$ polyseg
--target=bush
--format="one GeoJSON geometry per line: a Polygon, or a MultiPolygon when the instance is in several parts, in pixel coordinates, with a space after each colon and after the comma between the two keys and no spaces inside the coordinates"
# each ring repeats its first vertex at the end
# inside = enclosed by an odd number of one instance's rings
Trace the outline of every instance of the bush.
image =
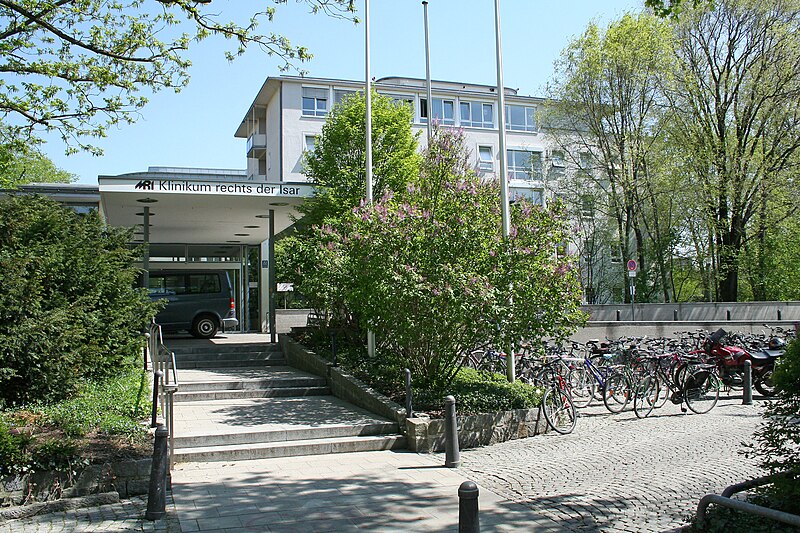
{"type": "Polygon", "coordinates": [[[442,408],[444,396],[451,395],[455,397],[458,414],[466,415],[518,409],[531,409],[539,406],[543,395],[543,389],[518,381],[510,384],[504,376],[479,371],[469,368],[461,368],[450,385],[442,389],[428,389],[414,392],[415,409],[437,411],[442,408]]]}
{"type": "Polygon", "coordinates": [[[758,458],[762,467],[770,474],[782,472],[795,472],[795,480],[778,480],[775,484],[765,487],[762,492],[772,507],[795,514],[800,514],[800,443],[800,340],[794,340],[787,347],[786,352],[776,367],[773,378],[776,390],[776,400],[768,405],[764,414],[766,422],[756,432],[754,436],[755,443],[748,451],[749,455],[758,458]]]}
{"type": "Polygon", "coordinates": [[[30,460],[30,455],[27,448],[31,443],[33,439],[29,434],[11,429],[7,421],[0,417],[0,475],[5,476],[16,473],[22,465],[28,464],[30,460]]]}
{"type": "Polygon", "coordinates": [[[83,379],[114,375],[129,357],[141,348],[140,331],[154,314],[154,306],[142,290],[132,288],[139,270],[132,265],[140,254],[129,246],[130,231],[107,227],[96,213],[81,215],[50,200],[35,196],[10,196],[0,201],[0,295],[0,406],[40,401],[56,401],[70,396],[83,379]]]}

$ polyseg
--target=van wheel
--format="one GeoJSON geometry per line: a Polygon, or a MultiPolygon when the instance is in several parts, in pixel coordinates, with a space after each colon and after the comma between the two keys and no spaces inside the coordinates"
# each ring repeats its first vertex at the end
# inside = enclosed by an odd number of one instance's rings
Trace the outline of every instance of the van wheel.
{"type": "Polygon", "coordinates": [[[199,338],[208,339],[214,337],[218,331],[219,327],[217,319],[210,315],[201,315],[194,320],[191,330],[191,334],[195,337],[199,338]]]}

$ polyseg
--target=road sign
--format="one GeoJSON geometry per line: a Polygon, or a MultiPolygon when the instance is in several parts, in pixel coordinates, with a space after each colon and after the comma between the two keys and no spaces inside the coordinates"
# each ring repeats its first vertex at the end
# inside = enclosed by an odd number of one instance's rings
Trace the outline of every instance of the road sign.
{"type": "Polygon", "coordinates": [[[627,269],[630,271],[634,272],[637,270],[638,266],[637,262],[633,259],[630,259],[627,263],[627,269]]]}

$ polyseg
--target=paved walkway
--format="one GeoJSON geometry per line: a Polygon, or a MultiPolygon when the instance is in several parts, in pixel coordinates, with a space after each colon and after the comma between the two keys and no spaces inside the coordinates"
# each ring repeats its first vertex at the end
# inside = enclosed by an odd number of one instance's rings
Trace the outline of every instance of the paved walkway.
{"type": "Polygon", "coordinates": [[[742,455],[742,442],[750,442],[753,431],[760,421],[761,405],[743,406],[740,399],[723,399],[708,415],[682,414],[678,406],[670,404],[653,412],[650,418],[640,420],[630,411],[611,416],[601,405],[583,411],[574,432],[566,436],[551,434],[530,439],[513,441],[463,452],[461,473],[513,501],[526,505],[543,518],[548,518],[562,531],[662,532],[678,527],[694,514],[699,499],[706,493],[720,493],[726,486],[761,474],[753,462],[742,455]]]}
{"type": "Polygon", "coordinates": [[[228,532],[405,531],[457,531],[458,512],[457,487],[468,478],[479,484],[482,531],[580,531],[627,532],[675,530],[692,514],[700,497],[757,474],[755,466],[738,453],[759,422],[760,406],[742,406],[739,399],[724,400],[708,415],[681,414],[676,406],[668,406],[642,421],[629,412],[611,416],[598,406],[583,413],[573,434],[567,436],[547,435],[462,452],[462,468],[443,469],[443,456],[386,451],[234,462],[178,464],[173,474],[174,502],[168,508],[168,520],[153,524],[142,519],[146,505],[141,498],[97,509],[71,511],[0,524],[0,533],[98,531],[228,532]]]}

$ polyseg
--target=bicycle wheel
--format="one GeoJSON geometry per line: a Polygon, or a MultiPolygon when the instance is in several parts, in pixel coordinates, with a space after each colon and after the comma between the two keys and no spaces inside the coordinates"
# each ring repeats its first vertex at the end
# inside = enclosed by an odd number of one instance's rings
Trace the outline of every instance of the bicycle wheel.
{"type": "Polygon", "coordinates": [[[657,378],[658,382],[658,395],[654,404],[654,408],[659,408],[663,407],[666,403],[670,396],[670,389],[667,383],[662,383],[661,379],[657,378]]]}
{"type": "Polygon", "coordinates": [[[569,376],[569,383],[571,394],[576,408],[584,408],[591,404],[595,391],[595,380],[583,365],[571,369],[569,376]]]}
{"type": "Polygon", "coordinates": [[[624,372],[614,372],[606,377],[603,389],[603,400],[606,407],[611,413],[618,413],[625,409],[631,399],[632,393],[632,386],[629,378],[624,372]]]}
{"type": "Polygon", "coordinates": [[[561,434],[567,434],[572,432],[576,423],[576,413],[575,406],[568,393],[557,386],[550,388],[546,391],[542,401],[542,408],[546,421],[552,429],[561,434]]]}
{"type": "Polygon", "coordinates": [[[634,391],[634,412],[638,418],[644,418],[650,415],[654,408],[659,398],[659,384],[656,377],[647,375],[643,377],[638,381],[634,391]]]}
{"type": "Polygon", "coordinates": [[[689,409],[698,414],[703,414],[709,412],[717,403],[721,386],[720,380],[716,373],[713,369],[703,368],[687,370],[684,384],[683,395],[689,409]]]}

